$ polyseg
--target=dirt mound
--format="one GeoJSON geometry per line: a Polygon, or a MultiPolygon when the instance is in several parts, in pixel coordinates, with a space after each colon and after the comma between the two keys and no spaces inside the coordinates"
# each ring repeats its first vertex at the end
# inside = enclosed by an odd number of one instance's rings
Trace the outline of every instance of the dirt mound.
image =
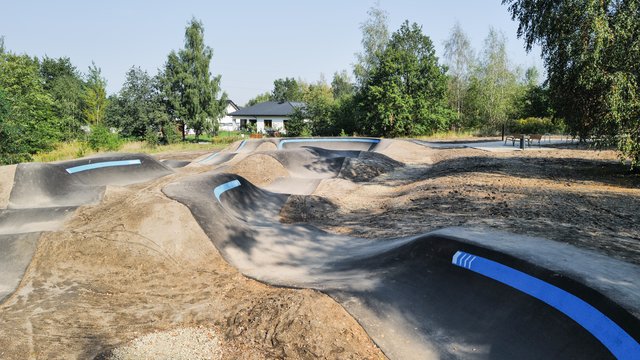
{"type": "Polygon", "coordinates": [[[371,152],[361,152],[358,157],[352,158],[349,157],[345,158],[343,165],[338,176],[338,177],[350,180],[356,182],[361,182],[368,181],[384,173],[392,171],[397,168],[404,165],[400,162],[396,161],[382,154],[371,152]]]}
{"type": "Polygon", "coordinates": [[[277,150],[277,147],[275,143],[271,142],[264,142],[257,146],[254,151],[258,152],[261,151],[273,151],[277,150]]]}
{"type": "Polygon", "coordinates": [[[224,261],[186,207],[165,197],[159,189],[182,176],[196,174],[207,168],[181,168],[180,173],[149,182],[125,187],[108,187],[100,204],[80,208],[67,223],[64,230],[44,234],[18,289],[0,307],[0,347],[3,358],[56,358],[62,356],[72,358],[91,358],[146,334],[183,327],[202,326],[220,328],[220,345],[223,350],[223,359],[300,358],[374,359],[383,357],[362,329],[343,309],[327,296],[314,291],[274,288],[246,278],[224,261]]]}
{"type": "Polygon", "coordinates": [[[246,157],[235,164],[228,170],[245,178],[257,186],[265,186],[273,182],[276,178],[289,176],[289,173],[281,163],[273,157],[266,154],[254,154],[246,157]]]}
{"type": "Polygon", "coordinates": [[[391,141],[387,140],[388,144],[389,145],[379,151],[379,152],[397,161],[407,164],[427,164],[432,162],[431,155],[434,151],[430,149],[426,149],[424,146],[416,144],[410,141],[398,140],[391,141]]]}
{"type": "Polygon", "coordinates": [[[0,209],[3,209],[7,207],[12,187],[13,187],[14,177],[17,165],[10,165],[8,166],[0,166],[0,209]]]}
{"type": "Polygon", "coordinates": [[[98,358],[112,360],[145,359],[190,360],[218,360],[222,358],[222,353],[219,345],[219,341],[215,329],[211,329],[200,327],[195,328],[179,328],[161,332],[156,332],[143,336],[132,341],[127,345],[114,349],[110,355],[99,356],[98,358]],[[198,343],[198,347],[193,345],[198,343]]]}
{"type": "Polygon", "coordinates": [[[338,206],[330,201],[326,198],[312,195],[308,196],[304,195],[291,195],[280,211],[280,221],[284,223],[301,223],[311,221],[321,221],[321,219],[312,219],[312,217],[332,217],[338,209],[338,206]]]}

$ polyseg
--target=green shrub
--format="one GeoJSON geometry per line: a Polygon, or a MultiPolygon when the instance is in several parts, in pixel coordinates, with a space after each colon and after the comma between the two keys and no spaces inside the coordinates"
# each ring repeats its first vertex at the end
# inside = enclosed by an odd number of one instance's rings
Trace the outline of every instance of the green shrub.
{"type": "Polygon", "coordinates": [[[514,120],[509,123],[508,128],[509,132],[513,134],[547,134],[545,133],[553,134],[564,133],[564,123],[560,120],[556,120],[554,121],[548,118],[540,118],[530,117],[530,118],[514,120]]]}
{"type": "Polygon", "coordinates": [[[89,147],[95,151],[116,151],[122,146],[122,142],[117,134],[111,133],[107,127],[101,125],[97,125],[92,128],[87,140],[89,147]]]}
{"type": "Polygon", "coordinates": [[[310,129],[309,128],[305,126],[302,130],[300,134],[300,137],[312,137],[312,133],[310,129]]]}
{"type": "Polygon", "coordinates": [[[173,124],[169,124],[162,127],[162,131],[163,137],[162,135],[161,143],[164,145],[177,143],[181,141],[181,135],[173,124]]]}
{"type": "Polygon", "coordinates": [[[155,129],[151,127],[147,127],[146,131],[145,132],[145,142],[147,147],[151,148],[155,148],[160,144],[160,140],[157,131],[155,131],[155,129]]]}

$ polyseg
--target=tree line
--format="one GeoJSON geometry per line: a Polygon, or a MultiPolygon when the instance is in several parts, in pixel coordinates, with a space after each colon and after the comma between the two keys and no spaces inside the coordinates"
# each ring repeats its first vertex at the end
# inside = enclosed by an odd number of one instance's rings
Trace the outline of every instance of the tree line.
{"type": "MultiPolygon", "coordinates": [[[[302,102],[288,124],[287,135],[358,135],[404,137],[426,135],[441,131],[477,131],[494,134],[505,128],[509,131],[564,131],[602,147],[614,147],[635,167],[640,159],[640,66],[640,5],[634,0],[587,0],[550,2],[541,0],[502,0],[515,21],[519,23],[518,36],[524,38],[527,49],[537,44],[541,46],[546,73],[543,83],[537,68],[523,69],[513,64],[507,56],[505,35],[491,28],[480,50],[474,50],[460,25],[456,24],[445,42],[442,57],[436,55],[432,41],[418,24],[405,21],[394,33],[388,30],[388,14],[378,7],[370,8],[366,21],[361,24],[362,45],[352,69],[336,72],[329,83],[325,79],[312,83],[291,77],[275,80],[273,90],[251,99],[247,105],[268,100],[302,102]]],[[[95,63],[83,74],[66,58],[38,58],[10,53],[0,39],[0,161],[5,163],[27,160],[31,154],[49,149],[57,142],[87,137],[86,130],[91,127],[99,129],[90,133],[108,137],[113,135],[105,128],[116,128],[121,136],[167,143],[183,139],[187,126],[198,135],[216,131],[218,118],[223,114],[227,96],[220,88],[220,75],[213,76],[210,69],[213,50],[205,45],[203,24],[193,18],[186,27],[184,48],[169,54],[163,68],[153,76],[135,66],[128,71],[125,83],[117,94],[106,96],[106,82],[95,63]]],[[[102,146],[98,136],[92,143],[102,146]]]]}
{"type": "Polygon", "coordinates": [[[138,67],[133,66],[127,73],[125,82],[117,94],[107,96],[106,88],[107,82],[94,62],[85,73],[80,72],[68,57],[52,58],[45,56],[41,59],[24,54],[20,55],[8,51],[4,45],[4,39],[0,37],[0,163],[15,163],[29,160],[34,153],[51,150],[58,142],[76,140],[83,141],[96,150],[116,150],[121,143],[120,138],[144,139],[151,143],[171,143],[185,138],[185,129],[195,130],[196,137],[217,129],[217,120],[224,112],[228,96],[220,88],[220,75],[212,76],[210,69],[213,50],[204,44],[204,27],[200,21],[192,19],[186,28],[184,48],[170,53],[164,66],[153,76],[138,67]]]}
{"type": "Polygon", "coordinates": [[[506,126],[511,131],[519,131],[523,124],[540,131],[561,131],[562,121],[558,119],[553,120],[547,88],[540,84],[539,72],[536,68],[522,69],[512,64],[507,55],[505,35],[491,28],[479,54],[470,46],[470,40],[458,23],[454,26],[445,44],[444,61],[438,58],[431,40],[418,24],[406,21],[393,33],[389,32],[386,11],[374,6],[368,11],[369,18],[361,25],[363,50],[356,55],[356,62],[352,69],[355,79],[351,78],[346,70],[334,73],[330,83],[323,79],[311,84],[294,77],[275,80],[273,90],[255,97],[248,102],[247,107],[263,101],[302,101],[306,106],[297,109],[288,125],[287,135],[328,135],[353,134],[392,137],[406,137],[428,135],[443,131],[476,131],[489,134],[499,132],[506,126]]]}

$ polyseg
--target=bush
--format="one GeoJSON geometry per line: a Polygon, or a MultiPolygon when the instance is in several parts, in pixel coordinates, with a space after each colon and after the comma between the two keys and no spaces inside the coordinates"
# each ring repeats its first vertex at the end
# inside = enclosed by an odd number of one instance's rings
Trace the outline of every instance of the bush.
{"type": "Polygon", "coordinates": [[[151,127],[147,127],[146,131],[145,132],[145,141],[146,145],[150,148],[155,148],[160,144],[160,140],[158,136],[158,132],[153,129],[155,128],[151,127]]]}
{"type": "Polygon", "coordinates": [[[173,124],[167,124],[162,127],[162,131],[163,137],[162,135],[161,143],[164,145],[177,143],[182,140],[181,139],[181,135],[177,129],[173,124]]]}
{"type": "Polygon", "coordinates": [[[116,151],[123,145],[118,135],[110,132],[110,130],[106,127],[101,125],[97,125],[92,128],[87,141],[89,147],[95,151],[116,151]]]}
{"type": "Polygon", "coordinates": [[[545,134],[547,133],[552,134],[564,133],[564,123],[559,120],[554,121],[548,118],[542,118],[530,117],[530,118],[514,120],[508,124],[508,129],[511,134],[545,134]]]}

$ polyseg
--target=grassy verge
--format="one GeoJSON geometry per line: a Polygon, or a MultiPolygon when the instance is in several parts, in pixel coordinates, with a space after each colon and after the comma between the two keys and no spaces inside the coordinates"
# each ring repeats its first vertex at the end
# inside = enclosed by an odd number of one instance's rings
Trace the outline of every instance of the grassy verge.
{"type": "MultiPolygon", "coordinates": [[[[117,152],[128,153],[141,153],[154,154],[171,152],[194,151],[206,151],[216,149],[221,149],[235,141],[235,138],[225,138],[226,141],[220,141],[201,143],[182,142],[166,145],[160,145],[152,147],[141,141],[135,141],[125,142],[117,152]]],[[[69,160],[93,155],[98,153],[87,146],[86,143],[79,141],[70,141],[72,142],[59,143],[54,150],[44,153],[40,153],[33,156],[33,161],[38,162],[45,162],[69,160]]]]}
{"type": "Polygon", "coordinates": [[[415,137],[416,139],[423,140],[446,140],[467,139],[477,137],[486,137],[486,135],[481,133],[476,130],[469,130],[467,131],[454,131],[438,132],[431,135],[419,136],[415,137]]]}

